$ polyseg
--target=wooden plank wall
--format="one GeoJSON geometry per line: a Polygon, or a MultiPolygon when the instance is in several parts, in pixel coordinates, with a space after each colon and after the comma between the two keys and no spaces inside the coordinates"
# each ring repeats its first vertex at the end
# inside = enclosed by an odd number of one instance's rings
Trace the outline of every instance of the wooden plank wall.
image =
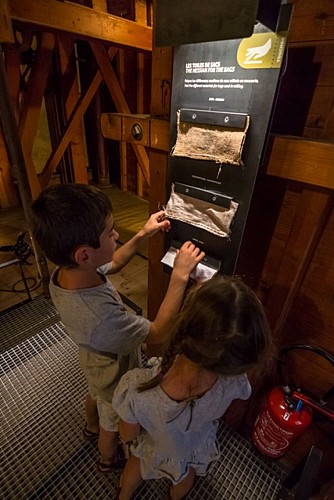
{"type": "MultiPolygon", "coordinates": [[[[268,149],[267,156],[258,177],[239,259],[237,272],[242,275],[257,292],[265,305],[278,347],[295,343],[315,345],[334,355],[334,317],[333,308],[334,286],[334,214],[333,210],[334,186],[333,144],[334,82],[334,3],[329,1],[325,2],[295,0],[289,40],[288,59],[287,63],[289,68],[289,52],[294,54],[292,72],[295,76],[294,81],[284,87],[284,76],[273,123],[284,135],[284,127],[299,137],[272,136],[273,147],[268,149]],[[315,71],[316,76],[310,89],[309,98],[300,103],[298,92],[305,92],[307,69],[303,65],[305,52],[310,59],[308,68],[315,71]],[[302,122],[293,124],[294,117],[290,110],[294,100],[298,101],[300,116],[304,117],[302,122]],[[281,114],[287,114],[287,123],[282,125],[281,114]],[[300,129],[294,132],[293,127],[300,129]]],[[[302,353],[288,356],[286,371],[291,381],[318,398],[334,385],[334,366],[315,355],[302,353]]],[[[333,472],[334,462],[334,428],[328,421],[314,421],[311,427],[285,457],[288,464],[296,463],[309,449],[312,444],[318,445],[325,453],[319,479],[320,483],[330,479],[333,472]]],[[[257,395],[247,419],[247,424],[251,425],[262,399],[257,395]]],[[[327,405],[334,409],[334,400],[327,405]]]]}

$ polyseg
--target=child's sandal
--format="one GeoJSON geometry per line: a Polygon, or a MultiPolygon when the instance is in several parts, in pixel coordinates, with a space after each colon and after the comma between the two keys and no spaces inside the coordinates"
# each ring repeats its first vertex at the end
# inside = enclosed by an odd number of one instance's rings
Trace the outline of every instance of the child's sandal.
{"type": "Polygon", "coordinates": [[[83,435],[85,440],[88,441],[93,441],[99,438],[99,433],[95,433],[91,431],[86,427],[83,430],[83,435]]]}
{"type": "Polygon", "coordinates": [[[103,474],[107,474],[120,470],[124,469],[126,462],[122,445],[119,445],[117,449],[117,453],[115,462],[111,464],[105,464],[100,461],[98,462],[97,467],[98,472],[102,473],[103,474]]]}

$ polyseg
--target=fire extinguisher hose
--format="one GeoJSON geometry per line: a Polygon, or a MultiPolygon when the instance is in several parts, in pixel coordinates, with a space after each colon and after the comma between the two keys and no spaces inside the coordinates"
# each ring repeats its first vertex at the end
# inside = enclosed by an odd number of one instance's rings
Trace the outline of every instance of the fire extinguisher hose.
{"type": "Polygon", "coordinates": [[[297,400],[301,401],[325,416],[329,419],[333,421],[334,421],[334,411],[328,408],[324,408],[323,406],[313,399],[309,397],[298,391],[294,391],[292,394],[292,398],[299,399],[297,400]]]}
{"type": "Polygon", "coordinates": [[[324,407],[331,399],[334,395],[334,385],[320,398],[319,402],[312,398],[304,394],[300,390],[291,391],[289,384],[283,370],[284,360],[285,356],[291,351],[298,350],[308,351],[320,356],[327,360],[332,366],[334,369],[334,356],[321,348],[317,346],[313,346],[306,344],[292,344],[282,348],[279,353],[278,372],[279,377],[283,384],[284,391],[294,399],[300,400],[332,421],[334,421],[334,410],[324,407]]]}

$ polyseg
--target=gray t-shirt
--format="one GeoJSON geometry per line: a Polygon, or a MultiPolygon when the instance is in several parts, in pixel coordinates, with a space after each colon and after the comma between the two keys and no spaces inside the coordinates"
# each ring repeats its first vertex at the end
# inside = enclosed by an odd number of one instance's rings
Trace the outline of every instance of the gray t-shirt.
{"type": "Polygon", "coordinates": [[[112,283],[102,275],[104,282],[98,286],[76,290],[66,290],[57,285],[57,270],[54,271],[50,283],[50,293],[54,304],[60,315],[62,321],[70,338],[81,348],[80,359],[81,366],[86,376],[92,397],[99,397],[107,401],[111,401],[113,388],[123,374],[129,369],[136,365],[136,352],[141,343],[145,341],[150,329],[150,322],[145,318],[131,313],[124,307],[118,294],[112,283]]]}
{"type": "Polygon", "coordinates": [[[141,392],[137,392],[138,385],[151,379],[157,368],[152,369],[135,369],[127,372],[122,378],[115,390],[112,404],[122,420],[131,424],[140,424],[141,428],[140,434],[134,441],[131,447],[131,453],[140,458],[141,474],[143,479],[153,479],[161,477],[166,477],[176,483],[182,480],[188,474],[189,465],[193,467],[197,474],[205,474],[209,463],[220,456],[216,439],[218,420],[225,412],[234,399],[248,399],[251,393],[251,388],[246,374],[230,377],[224,377],[220,376],[212,388],[201,397],[191,401],[179,402],[170,399],[159,385],[149,390],[141,392]]]}

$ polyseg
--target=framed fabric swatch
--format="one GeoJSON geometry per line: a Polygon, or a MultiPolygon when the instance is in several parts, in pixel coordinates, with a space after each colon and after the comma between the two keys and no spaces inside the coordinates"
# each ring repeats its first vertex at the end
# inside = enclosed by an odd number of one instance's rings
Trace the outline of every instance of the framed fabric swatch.
{"type": "Polygon", "coordinates": [[[228,208],[205,201],[200,199],[194,198],[183,193],[179,193],[175,191],[175,185],[172,183],[171,194],[165,209],[167,217],[173,219],[201,228],[217,236],[224,238],[228,238],[231,233],[230,227],[238,207],[238,203],[232,200],[228,208]]]}
{"type": "Polygon", "coordinates": [[[176,142],[171,152],[171,156],[177,156],[186,157],[194,159],[215,161],[217,163],[230,164],[238,166],[243,165],[242,158],[242,152],[247,132],[250,122],[250,116],[241,114],[205,112],[198,110],[184,110],[182,109],[177,112],[177,135],[176,142]],[[201,123],[201,114],[204,118],[217,116],[217,124],[212,123],[201,123]],[[220,117],[224,117],[224,124],[221,123],[220,117]],[[239,120],[234,119],[237,114],[239,120]],[[238,122],[238,126],[234,125],[238,122]]]}

